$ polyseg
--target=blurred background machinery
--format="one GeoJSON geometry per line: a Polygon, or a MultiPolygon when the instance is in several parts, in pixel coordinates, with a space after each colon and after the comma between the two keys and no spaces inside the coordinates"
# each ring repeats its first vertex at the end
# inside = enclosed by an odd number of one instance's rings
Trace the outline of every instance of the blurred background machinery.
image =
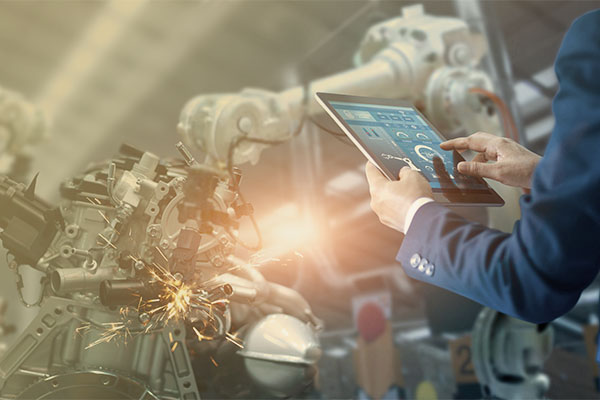
{"type": "Polygon", "coordinates": [[[542,325],[536,325],[503,315],[494,310],[487,308],[480,313],[473,329],[473,362],[478,379],[482,386],[482,392],[487,397],[496,397],[504,399],[545,398],[546,393],[550,386],[550,380],[542,371],[546,360],[553,348],[553,329],[546,324],[542,325]]]}
{"type": "Polygon", "coordinates": [[[25,99],[23,95],[14,91],[0,87],[0,174],[5,175],[21,180],[27,176],[33,146],[39,144],[46,136],[49,131],[42,111],[33,104],[25,99]]]}
{"type": "MultiPolygon", "coordinates": [[[[560,41],[573,18],[600,5],[595,0],[558,3],[530,2],[426,1],[426,15],[413,14],[408,22],[398,18],[401,9],[412,1],[362,1],[346,2],[242,2],[203,1],[166,3],[113,1],[54,3],[1,3],[0,8],[0,83],[23,93],[43,109],[53,122],[52,140],[43,142],[34,151],[28,181],[40,170],[36,193],[50,203],[57,203],[60,183],[81,173],[89,162],[110,159],[123,141],[164,158],[177,157],[175,123],[181,117],[180,131],[185,134],[188,111],[201,104],[209,114],[225,109],[227,96],[201,98],[182,106],[200,93],[236,93],[243,87],[264,88],[242,92],[237,98],[256,105],[258,118],[249,124],[218,126],[230,143],[243,131],[254,135],[257,131],[288,135],[300,125],[305,89],[354,66],[357,70],[376,71],[389,78],[376,84],[366,74],[364,80],[373,95],[410,96],[447,135],[466,133],[475,127],[447,116],[466,111],[453,105],[460,104],[482,113],[498,106],[463,89],[474,86],[495,90],[512,113],[520,142],[541,154],[553,125],[549,102],[558,86],[551,67],[560,41]],[[468,28],[469,38],[453,36],[440,45],[443,32],[430,27],[428,17],[449,16],[438,26],[468,28]],[[411,76],[409,93],[396,93],[394,67],[421,71],[411,76]],[[418,66],[395,56],[401,53],[414,55],[418,66]],[[483,75],[465,73],[479,63],[483,75]],[[382,49],[392,47],[393,56],[380,57],[382,49]],[[31,27],[26,35],[20,33],[23,25],[31,27]]],[[[252,203],[264,238],[265,253],[284,261],[261,266],[261,273],[270,281],[294,288],[310,301],[314,313],[325,320],[326,330],[319,336],[323,351],[319,372],[320,392],[328,398],[353,397],[359,391],[351,364],[358,332],[353,319],[352,299],[384,290],[389,292],[389,330],[402,361],[399,370],[407,396],[450,397],[468,392],[480,383],[471,364],[470,332],[480,307],[433,289],[411,283],[392,261],[402,237],[380,225],[370,212],[361,155],[343,142],[326,120],[313,114],[300,135],[272,149],[240,143],[237,161],[251,160],[263,149],[259,163],[244,166],[244,195],[252,203]]],[[[585,292],[574,311],[553,323],[555,346],[543,369],[550,380],[548,397],[597,397],[591,358],[596,321],[594,305],[600,293],[596,283],[585,292]]],[[[5,265],[1,291],[10,301],[4,318],[22,332],[37,312],[21,308],[10,271],[5,265]]],[[[188,147],[201,162],[197,147],[213,152],[212,162],[227,161],[229,144],[219,144],[215,126],[199,126],[201,141],[188,134],[188,147]]],[[[31,303],[39,297],[39,277],[23,268],[24,300],[31,303]]],[[[195,367],[212,372],[225,382],[235,371],[198,361],[195,367]]],[[[249,223],[240,225],[240,236],[251,237],[253,229],[249,223]]],[[[4,338],[14,344],[16,334],[4,338]]]]}
{"type": "MultiPolygon", "coordinates": [[[[23,95],[14,91],[0,87],[0,176],[7,177],[21,181],[29,177],[29,165],[31,161],[31,152],[34,146],[40,144],[46,137],[48,133],[48,127],[42,111],[33,104],[25,99],[23,95]]],[[[14,319],[6,316],[8,304],[7,298],[0,297],[0,355],[7,349],[6,337],[15,331],[14,319]]],[[[7,292],[3,292],[0,296],[6,296],[7,292]]]]}

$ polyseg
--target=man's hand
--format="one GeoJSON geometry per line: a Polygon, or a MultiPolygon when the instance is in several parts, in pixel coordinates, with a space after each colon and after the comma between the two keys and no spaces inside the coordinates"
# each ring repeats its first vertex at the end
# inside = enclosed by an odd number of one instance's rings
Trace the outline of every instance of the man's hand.
{"type": "Polygon", "coordinates": [[[366,168],[366,173],[369,184],[371,197],[371,207],[377,215],[382,223],[400,232],[404,233],[404,226],[407,213],[412,203],[416,200],[423,197],[434,198],[429,184],[425,178],[418,172],[412,170],[408,167],[402,168],[399,173],[399,181],[391,181],[386,177],[371,163],[367,161],[366,168]]]}
{"type": "Polygon", "coordinates": [[[488,133],[478,132],[468,137],[453,139],[443,143],[439,146],[445,150],[455,150],[459,151],[470,150],[478,152],[471,162],[460,162],[457,167],[459,172],[472,176],[492,179],[507,185],[526,189],[530,189],[533,173],[541,157],[525,148],[512,140],[496,136],[488,133]],[[496,161],[489,164],[488,161],[496,161]]]}

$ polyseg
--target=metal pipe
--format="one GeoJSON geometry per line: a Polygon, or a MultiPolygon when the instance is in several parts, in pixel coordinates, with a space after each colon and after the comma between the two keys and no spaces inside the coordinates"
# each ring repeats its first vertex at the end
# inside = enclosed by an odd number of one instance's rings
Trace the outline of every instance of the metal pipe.
{"type": "Polygon", "coordinates": [[[146,298],[150,298],[154,297],[151,289],[142,280],[103,280],[99,285],[99,295],[102,304],[106,306],[118,306],[135,304],[139,301],[140,297],[146,298]]]}
{"type": "Polygon", "coordinates": [[[231,289],[230,300],[234,302],[248,303],[255,304],[259,296],[261,297],[261,301],[264,301],[263,296],[259,295],[259,290],[254,282],[252,281],[230,273],[224,273],[210,279],[210,285],[223,286],[228,285],[231,289]]]}
{"type": "MultiPolygon", "coordinates": [[[[259,271],[255,268],[242,265],[239,268],[232,271],[232,274],[247,280],[253,284],[253,288],[256,292],[255,298],[252,302],[260,303],[264,301],[269,295],[270,288],[269,283],[259,271]]],[[[239,289],[236,288],[235,291],[239,293],[239,289]]]]}
{"type": "Polygon", "coordinates": [[[106,191],[107,189],[107,194],[110,200],[114,205],[119,206],[121,205],[121,201],[118,199],[114,197],[114,192],[113,190],[115,182],[116,176],[116,165],[113,161],[109,165],[107,180],[107,184],[106,191]]]}
{"type": "Polygon", "coordinates": [[[292,118],[296,118],[302,114],[303,107],[306,103],[308,114],[317,114],[323,110],[313,97],[316,92],[329,92],[367,96],[392,97],[402,97],[408,94],[407,89],[411,85],[403,84],[405,80],[409,80],[411,75],[408,63],[400,52],[395,49],[384,51],[380,57],[361,67],[351,69],[314,81],[307,87],[297,86],[284,91],[279,94],[284,103],[289,106],[292,118]]]}
{"type": "Polygon", "coordinates": [[[322,328],[323,322],[314,315],[307,301],[296,291],[285,286],[270,282],[269,281],[270,291],[270,295],[267,303],[281,308],[285,313],[300,319],[300,320],[314,324],[318,329],[322,328]]]}
{"type": "Polygon", "coordinates": [[[110,268],[99,268],[94,273],[83,268],[65,268],[55,270],[51,275],[51,286],[55,293],[60,294],[66,294],[72,292],[87,290],[95,291],[99,290],[100,283],[104,280],[110,279],[113,275],[113,270],[110,268]]]}

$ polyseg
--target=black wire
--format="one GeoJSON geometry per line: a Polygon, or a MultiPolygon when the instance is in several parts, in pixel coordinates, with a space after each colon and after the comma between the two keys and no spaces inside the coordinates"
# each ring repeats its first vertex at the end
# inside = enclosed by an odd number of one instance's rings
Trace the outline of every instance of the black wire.
{"type": "MultiPolygon", "coordinates": [[[[271,145],[277,145],[288,141],[298,135],[299,135],[303,128],[307,117],[306,113],[304,113],[296,130],[286,137],[282,139],[272,140],[257,138],[253,138],[249,137],[247,132],[235,139],[229,146],[227,158],[227,170],[230,176],[230,180],[233,190],[237,193],[242,206],[248,204],[240,190],[238,181],[235,177],[233,167],[233,155],[235,150],[242,142],[246,142],[271,145]]],[[[262,235],[253,214],[249,214],[248,216],[255,231],[257,239],[257,244],[253,246],[247,244],[238,238],[235,240],[244,247],[249,250],[258,250],[262,248],[262,235]]]]}
{"type": "Polygon", "coordinates": [[[335,139],[346,145],[351,145],[347,137],[344,133],[331,130],[325,127],[319,123],[314,119],[312,117],[308,117],[312,124],[313,124],[321,130],[326,133],[330,134],[335,139]]]}
{"type": "MultiPolygon", "coordinates": [[[[232,141],[228,149],[227,160],[226,165],[230,180],[233,189],[238,195],[242,207],[248,204],[240,190],[238,181],[235,176],[234,171],[233,158],[236,148],[243,142],[255,143],[269,145],[277,145],[289,141],[300,134],[304,126],[307,119],[314,125],[322,131],[332,136],[337,140],[347,145],[351,145],[346,136],[343,132],[337,132],[322,125],[308,114],[307,107],[311,90],[309,85],[304,84],[304,97],[303,102],[305,111],[302,116],[299,124],[295,131],[283,139],[279,139],[273,140],[249,137],[247,131],[232,141]]],[[[257,239],[257,244],[253,246],[248,245],[238,238],[237,240],[241,245],[249,250],[259,250],[262,246],[262,235],[253,214],[250,214],[249,217],[255,231],[257,239]]]]}
{"type": "Polygon", "coordinates": [[[346,137],[346,135],[342,132],[335,131],[328,128],[322,125],[312,117],[308,117],[312,124],[313,124],[323,131],[327,133],[331,134],[335,136],[346,137]]]}
{"type": "Polygon", "coordinates": [[[243,142],[258,143],[258,144],[277,145],[286,142],[300,134],[304,126],[305,121],[307,118],[306,112],[302,117],[298,126],[293,133],[282,139],[271,140],[267,139],[255,138],[249,137],[247,131],[242,135],[237,137],[229,146],[227,158],[227,169],[230,176],[233,187],[237,191],[239,184],[235,178],[233,168],[233,157],[235,149],[243,142]]]}
{"type": "MultiPolygon", "coordinates": [[[[249,214],[248,216],[250,220],[256,235],[257,241],[256,245],[252,246],[247,244],[238,237],[236,239],[239,244],[243,247],[249,250],[254,251],[261,250],[263,242],[263,238],[260,230],[255,218],[253,214],[249,214]]],[[[245,199],[241,191],[238,188],[237,193],[242,205],[248,204],[245,199]]]]}

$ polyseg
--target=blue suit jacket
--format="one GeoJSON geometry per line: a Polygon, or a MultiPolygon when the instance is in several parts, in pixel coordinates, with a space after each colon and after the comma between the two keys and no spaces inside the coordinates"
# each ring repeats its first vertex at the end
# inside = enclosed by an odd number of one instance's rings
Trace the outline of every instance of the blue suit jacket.
{"type": "Polygon", "coordinates": [[[514,317],[537,323],[550,321],[569,311],[576,303],[581,293],[594,279],[600,269],[600,10],[595,10],[577,19],[566,34],[556,60],[555,67],[560,86],[553,103],[556,124],[544,156],[534,174],[531,194],[522,196],[520,202],[522,219],[515,224],[512,234],[507,234],[466,220],[439,204],[429,203],[418,210],[410,226],[397,257],[410,277],[442,287],[514,317]]]}

